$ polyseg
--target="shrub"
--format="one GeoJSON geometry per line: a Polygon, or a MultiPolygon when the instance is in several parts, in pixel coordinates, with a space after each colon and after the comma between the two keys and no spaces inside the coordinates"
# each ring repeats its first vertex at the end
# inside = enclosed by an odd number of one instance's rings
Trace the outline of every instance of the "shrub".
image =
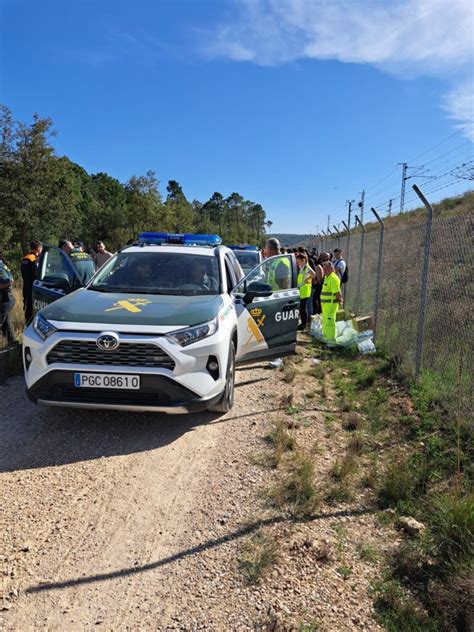
{"type": "Polygon", "coordinates": [[[474,494],[470,493],[464,496],[453,494],[437,495],[431,504],[430,525],[434,548],[437,555],[444,564],[454,568],[473,561],[474,517],[474,494]]]}
{"type": "Polygon", "coordinates": [[[393,460],[389,461],[380,481],[378,492],[378,500],[381,507],[397,506],[403,501],[410,499],[414,492],[415,486],[415,482],[413,470],[407,458],[399,460],[393,460]]]}

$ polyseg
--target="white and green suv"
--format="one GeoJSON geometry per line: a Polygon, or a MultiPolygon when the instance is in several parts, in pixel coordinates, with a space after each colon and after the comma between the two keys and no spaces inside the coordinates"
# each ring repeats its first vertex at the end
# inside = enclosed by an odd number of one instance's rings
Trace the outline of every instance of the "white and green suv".
{"type": "Polygon", "coordinates": [[[62,282],[63,297],[44,306],[24,333],[23,348],[24,370],[28,396],[33,402],[50,406],[182,413],[208,409],[225,412],[233,406],[235,365],[294,353],[299,312],[296,267],[293,254],[266,259],[245,276],[232,250],[220,245],[220,237],[209,235],[171,235],[164,233],[143,233],[138,244],[122,249],[100,269],[85,287],[69,292],[62,282]]]}

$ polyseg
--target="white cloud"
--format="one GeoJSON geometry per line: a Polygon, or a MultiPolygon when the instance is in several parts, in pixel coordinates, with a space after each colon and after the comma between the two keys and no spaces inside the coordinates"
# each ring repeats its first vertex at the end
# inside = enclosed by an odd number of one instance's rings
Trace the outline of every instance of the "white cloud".
{"type": "MultiPolygon", "coordinates": [[[[231,22],[220,25],[207,41],[205,51],[208,55],[264,65],[276,65],[300,59],[333,60],[349,63],[368,63],[388,72],[407,77],[426,75],[438,77],[463,76],[473,72],[474,44],[473,28],[474,18],[474,5],[471,0],[397,0],[390,2],[379,0],[235,0],[239,16],[231,22]]],[[[473,111],[469,109],[468,82],[452,89],[445,99],[444,106],[451,118],[467,123],[473,111]]]]}
{"type": "Polygon", "coordinates": [[[470,80],[459,85],[445,96],[443,105],[448,114],[449,118],[462,122],[455,126],[463,129],[465,136],[474,142],[474,82],[470,80]]]}

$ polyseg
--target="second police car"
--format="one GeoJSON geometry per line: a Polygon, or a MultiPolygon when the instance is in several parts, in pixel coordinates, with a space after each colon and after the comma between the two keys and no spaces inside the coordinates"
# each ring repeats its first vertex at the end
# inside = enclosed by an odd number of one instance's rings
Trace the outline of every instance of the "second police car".
{"type": "Polygon", "coordinates": [[[164,233],[143,233],[139,244],[122,249],[102,267],[87,285],[42,308],[24,333],[23,350],[27,394],[33,402],[45,405],[181,413],[207,409],[226,413],[233,405],[235,365],[294,353],[299,312],[296,265],[293,255],[283,255],[266,259],[245,276],[232,250],[222,245],[219,237],[210,235],[171,235],[164,233]]]}

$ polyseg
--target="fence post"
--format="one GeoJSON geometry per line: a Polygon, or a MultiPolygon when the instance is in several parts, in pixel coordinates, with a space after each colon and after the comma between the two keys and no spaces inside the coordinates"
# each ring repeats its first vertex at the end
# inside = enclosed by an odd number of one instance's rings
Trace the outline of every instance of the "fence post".
{"type": "Polygon", "coordinates": [[[376,286],[374,306],[374,341],[376,341],[376,337],[379,301],[380,285],[382,273],[383,259],[384,237],[385,226],[383,221],[378,214],[372,206],[371,210],[380,224],[380,232],[379,247],[378,258],[377,271],[376,286]]]}
{"type": "Polygon", "coordinates": [[[342,221],[342,223],[348,234],[347,240],[346,257],[346,262],[348,262],[349,258],[349,254],[350,238],[351,234],[350,229],[345,221],[342,221]]]}
{"type": "Polygon", "coordinates": [[[360,253],[359,258],[359,265],[357,285],[356,296],[354,308],[356,315],[358,314],[360,294],[360,290],[361,282],[363,261],[364,251],[365,228],[357,214],[355,216],[355,225],[359,224],[362,230],[361,241],[360,253]]]}
{"type": "Polygon", "coordinates": [[[423,265],[421,281],[421,291],[417,338],[416,350],[415,377],[419,376],[421,369],[424,335],[425,318],[427,297],[430,250],[431,245],[433,210],[431,205],[417,185],[415,183],[412,187],[427,209],[427,216],[425,234],[423,265]]]}

